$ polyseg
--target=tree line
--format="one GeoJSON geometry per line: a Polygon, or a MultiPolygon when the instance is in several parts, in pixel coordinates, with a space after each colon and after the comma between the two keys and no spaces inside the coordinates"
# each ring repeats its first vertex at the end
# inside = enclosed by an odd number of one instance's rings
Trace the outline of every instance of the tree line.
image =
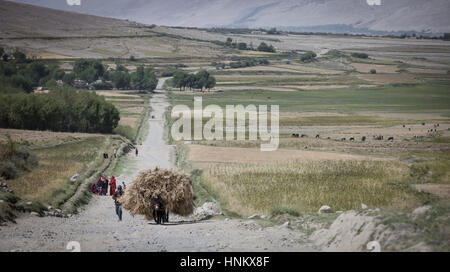
{"type": "Polygon", "coordinates": [[[42,61],[34,59],[28,59],[24,53],[17,51],[9,55],[0,47],[1,60],[0,63],[0,83],[2,87],[0,92],[5,93],[9,93],[24,92],[29,93],[33,91],[33,89],[39,86],[49,86],[56,85],[56,81],[63,79],[65,74],[64,70],[60,69],[59,66],[53,63],[46,65],[42,61]]]}
{"type": "Polygon", "coordinates": [[[205,70],[202,70],[194,74],[179,70],[178,70],[173,73],[173,77],[172,82],[173,86],[179,88],[181,92],[181,90],[185,90],[186,88],[193,89],[199,89],[203,92],[203,89],[210,89],[215,87],[216,83],[216,79],[212,76],[211,76],[209,72],[205,70]]]}
{"type": "Polygon", "coordinates": [[[115,106],[94,92],[77,90],[66,86],[56,88],[47,93],[32,94],[18,93],[0,94],[0,127],[7,128],[34,130],[47,130],[65,132],[106,133],[112,133],[113,129],[117,127],[120,117],[119,112],[115,106]]]}
{"type": "Polygon", "coordinates": [[[23,52],[16,51],[11,54],[7,54],[3,48],[0,48],[0,83],[2,87],[0,92],[7,93],[22,92],[31,93],[35,87],[45,87],[49,88],[64,85],[72,86],[77,88],[94,89],[134,89],[144,91],[153,91],[157,85],[157,79],[154,70],[147,67],[139,66],[135,72],[130,72],[123,65],[117,64],[116,69],[108,71],[100,60],[88,59],[79,59],[74,62],[73,71],[67,73],[55,63],[45,63],[41,60],[27,58],[23,52]]]}
{"type": "Polygon", "coordinates": [[[77,79],[83,80],[93,89],[112,89],[114,88],[123,90],[130,89],[134,89],[144,91],[153,91],[157,85],[157,79],[154,70],[150,68],[142,66],[138,67],[135,72],[129,72],[127,68],[120,64],[116,64],[116,68],[111,70],[106,70],[102,63],[98,60],[82,59],[75,61],[73,72],[66,75],[63,80],[68,85],[77,86],[77,79]]]}
{"type": "Polygon", "coordinates": [[[264,42],[261,42],[259,46],[256,49],[254,48],[252,43],[249,44],[251,45],[247,45],[247,43],[243,42],[238,42],[240,43],[234,42],[231,38],[227,38],[227,39],[225,42],[225,46],[238,49],[239,50],[254,50],[264,52],[276,53],[276,49],[272,46],[274,45],[269,45],[264,42]]]}

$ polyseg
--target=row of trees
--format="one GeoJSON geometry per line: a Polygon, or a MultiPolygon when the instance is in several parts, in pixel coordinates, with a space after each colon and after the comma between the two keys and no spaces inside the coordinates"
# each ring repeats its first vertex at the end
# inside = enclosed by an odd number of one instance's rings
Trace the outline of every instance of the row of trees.
{"type": "Polygon", "coordinates": [[[238,42],[232,42],[234,41],[230,38],[227,38],[226,43],[225,41],[225,46],[238,49],[239,50],[255,50],[263,52],[269,52],[274,53],[276,52],[275,48],[271,45],[265,44],[267,43],[261,42],[260,44],[256,49],[254,48],[252,43],[250,43],[250,45],[245,44],[247,43],[242,42],[236,43],[238,42]]]}
{"type": "Polygon", "coordinates": [[[178,88],[181,90],[185,90],[187,86],[190,89],[199,89],[203,92],[203,89],[210,89],[215,87],[216,83],[216,79],[212,76],[211,76],[209,72],[205,70],[200,71],[195,74],[188,73],[180,70],[178,70],[173,73],[173,77],[172,82],[173,86],[178,88]]]}
{"type": "Polygon", "coordinates": [[[69,87],[58,87],[48,93],[38,94],[27,94],[23,93],[7,94],[0,94],[0,127],[9,128],[35,130],[47,130],[68,132],[107,133],[112,133],[114,128],[116,128],[120,119],[119,112],[111,103],[106,101],[103,97],[89,91],[79,91],[69,87]]]}
{"type": "Polygon", "coordinates": [[[153,69],[139,66],[135,72],[130,72],[122,65],[117,65],[116,70],[107,71],[104,65],[99,60],[85,59],[80,59],[75,61],[72,72],[67,73],[54,63],[46,64],[43,61],[35,59],[28,59],[24,53],[17,51],[12,54],[12,58],[4,52],[3,48],[0,48],[0,52],[2,59],[0,62],[0,83],[2,87],[0,92],[6,93],[11,93],[23,91],[29,93],[35,88],[40,86],[49,88],[58,86],[59,81],[67,85],[79,88],[104,89],[133,89],[147,91],[153,91],[157,85],[157,79],[153,69]],[[84,84],[79,84],[80,79],[84,84]]]}
{"type": "Polygon", "coordinates": [[[242,68],[254,66],[259,65],[268,65],[269,63],[270,62],[266,59],[246,59],[248,60],[244,60],[238,61],[230,62],[229,66],[234,69],[235,68],[242,68]]]}
{"type": "Polygon", "coordinates": [[[111,89],[115,88],[120,89],[133,89],[145,91],[153,91],[157,85],[157,79],[153,69],[139,66],[135,72],[129,72],[125,66],[118,64],[115,70],[107,71],[99,60],[94,60],[80,59],[75,62],[73,72],[65,75],[63,82],[70,85],[75,85],[75,80],[80,79],[85,81],[95,89],[111,89]]]}

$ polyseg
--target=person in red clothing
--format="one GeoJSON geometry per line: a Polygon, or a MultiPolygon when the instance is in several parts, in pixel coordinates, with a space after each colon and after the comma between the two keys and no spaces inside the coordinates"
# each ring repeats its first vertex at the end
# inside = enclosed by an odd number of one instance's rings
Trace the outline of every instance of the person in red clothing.
{"type": "Polygon", "coordinates": [[[93,194],[97,194],[98,192],[97,193],[97,188],[95,184],[93,182],[90,187],[90,189],[93,194]]]}
{"type": "Polygon", "coordinates": [[[116,188],[116,181],[114,176],[112,176],[110,182],[109,181],[110,189],[110,194],[111,196],[115,194],[116,188]]]}

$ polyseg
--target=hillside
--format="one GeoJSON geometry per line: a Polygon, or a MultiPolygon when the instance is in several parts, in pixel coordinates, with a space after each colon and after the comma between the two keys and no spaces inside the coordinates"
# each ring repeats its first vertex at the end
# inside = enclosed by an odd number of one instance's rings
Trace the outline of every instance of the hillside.
{"type": "Polygon", "coordinates": [[[155,57],[213,56],[223,54],[223,49],[212,43],[188,39],[175,35],[169,35],[163,31],[156,32],[154,26],[135,23],[129,21],[89,15],[40,7],[0,0],[0,45],[10,50],[20,48],[29,54],[45,58],[57,58],[78,57],[101,58],[112,57],[127,58],[133,55],[138,58],[155,57]]]}
{"type": "Polygon", "coordinates": [[[132,20],[144,23],[172,26],[219,27],[248,27],[252,28],[265,27],[276,27],[293,30],[310,30],[340,32],[373,32],[410,31],[439,33],[450,32],[450,20],[448,14],[450,10],[450,2],[446,0],[410,0],[382,1],[380,6],[369,6],[366,0],[249,0],[245,1],[227,0],[198,0],[194,1],[172,0],[153,0],[149,1],[129,0],[110,0],[106,6],[102,0],[82,1],[82,6],[69,6],[64,1],[42,0],[38,1],[30,0],[14,0],[17,2],[21,2],[59,9],[132,20]]]}

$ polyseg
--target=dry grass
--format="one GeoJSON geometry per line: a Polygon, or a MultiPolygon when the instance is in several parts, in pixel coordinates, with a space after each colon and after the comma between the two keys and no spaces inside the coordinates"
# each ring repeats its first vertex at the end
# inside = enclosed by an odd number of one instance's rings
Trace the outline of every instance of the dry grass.
{"type": "Polygon", "coordinates": [[[350,86],[348,85],[301,85],[293,86],[289,85],[284,87],[289,87],[301,89],[306,90],[317,90],[332,89],[347,88],[350,86]]]}
{"type": "Polygon", "coordinates": [[[407,70],[412,73],[423,74],[434,74],[447,75],[447,70],[445,69],[440,70],[436,69],[432,69],[414,68],[408,68],[407,70]]]}
{"type": "Polygon", "coordinates": [[[101,91],[96,91],[97,94],[102,96],[111,97],[121,97],[136,98],[140,98],[140,96],[135,94],[131,94],[127,92],[123,91],[116,91],[105,90],[101,91]]]}
{"type": "Polygon", "coordinates": [[[405,83],[418,83],[421,81],[418,79],[410,74],[360,74],[355,76],[358,77],[356,78],[363,80],[373,83],[380,84],[384,84],[405,83]]]}
{"type": "Polygon", "coordinates": [[[394,65],[379,65],[373,64],[357,63],[353,63],[351,64],[356,70],[357,71],[363,73],[368,73],[371,71],[369,70],[375,69],[377,73],[397,73],[398,68],[394,65]]]}
{"type": "Polygon", "coordinates": [[[321,74],[327,75],[328,74],[340,74],[344,72],[342,71],[334,70],[330,69],[320,68],[308,66],[301,65],[283,64],[281,65],[277,65],[273,67],[275,67],[297,71],[302,73],[321,74]]]}
{"type": "Polygon", "coordinates": [[[16,179],[8,181],[9,187],[13,189],[18,196],[25,199],[47,203],[53,203],[58,197],[58,203],[61,197],[66,197],[66,190],[73,186],[77,187],[78,183],[69,181],[70,177],[77,173],[82,173],[89,168],[102,161],[101,154],[117,144],[112,144],[109,136],[94,137],[87,138],[77,142],[62,144],[51,147],[41,148],[33,151],[36,155],[40,164],[30,172],[16,179]]]}
{"type": "Polygon", "coordinates": [[[74,59],[75,57],[63,55],[53,53],[39,52],[34,52],[28,51],[30,52],[26,52],[27,57],[30,58],[45,59],[74,59]]]}
{"type": "Polygon", "coordinates": [[[417,197],[408,188],[408,167],[404,164],[395,162],[375,161],[328,161],[314,162],[294,161],[285,163],[252,165],[246,164],[224,165],[213,166],[204,172],[203,177],[214,190],[221,193],[228,206],[227,208],[242,215],[257,213],[269,214],[272,209],[281,207],[290,209],[300,212],[315,212],[323,205],[328,205],[337,210],[357,209],[361,207],[361,202],[373,207],[385,207],[408,208],[417,204],[417,197]]]}
{"type": "Polygon", "coordinates": [[[138,118],[128,117],[121,117],[120,122],[119,120],[119,125],[124,126],[128,126],[132,128],[136,128],[137,126],[137,122],[138,118]]]}
{"type": "MultiPolygon", "coordinates": [[[[297,91],[297,89],[293,88],[274,87],[256,86],[226,86],[222,87],[218,87],[217,89],[225,90],[237,90],[241,91],[252,90],[273,91],[290,92],[297,91]]],[[[299,86],[295,88],[302,88],[302,86],[299,86]]]]}
{"type": "Polygon", "coordinates": [[[75,133],[58,132],[44,131],[20,130],[16,129],[0,129],[0,143],[5,143],[7,140],[7,136],[9,135],[13,141],[22,144],[34,146],[53,145],[70,142],[82,140],[88,138],[97,137],[101,135],[99,134],[75,133]]]}
{"type": "Polygon", "coordinates": [[[119,109],[121,113],[130,114],[139,114],[143,113],[144,109],[144,107],[124,107],[119,109]]]}
{"type": "Polygon", "coordinates": [[[300,150],[280,149],[275,151],[267,152],[260,151],[260,149],[252,148],[217,147],[200,145],[189,145],[189,160],[195,162],[246,163],[267,163],[282,162],[294,160],[305,162],[331,160],[370,160],[377,159],[366,156],[329,152],[321,152],[300,150]]]}

